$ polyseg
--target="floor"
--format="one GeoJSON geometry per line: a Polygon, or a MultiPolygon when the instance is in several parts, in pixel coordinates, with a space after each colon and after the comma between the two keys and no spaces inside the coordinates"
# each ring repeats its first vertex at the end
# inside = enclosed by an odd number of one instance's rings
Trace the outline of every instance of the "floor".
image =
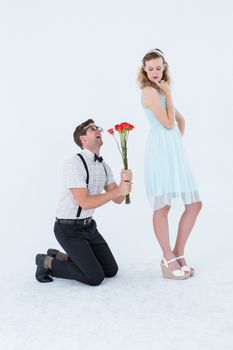
{"type": "Polygon", "coordinates": [[[221,264],[216,260],[210,264],[207,260],[201,267],[196,264],[197,273],[195,277],[182,281],[167,280],[162,278],[159,265],[155,267],[155,262],[148,262],[122,265],[117,276],[111,279],[106,279],[99,287],[89,287],[74,281],[61,280],[57,279],[52,283],[46,284],[40,284],[33,277],[34,271],[28,271],[28,275],[5,276],[3,285],[0,292],[1,310],[0,333],[2,334],[0,342],[1,349],[8,350],[61,350],[66,349],[73,350],[134,350],[139,349],[152,350],[216,350],[233,350],[233,281],[230,261],[225,261],[221,264]]]}

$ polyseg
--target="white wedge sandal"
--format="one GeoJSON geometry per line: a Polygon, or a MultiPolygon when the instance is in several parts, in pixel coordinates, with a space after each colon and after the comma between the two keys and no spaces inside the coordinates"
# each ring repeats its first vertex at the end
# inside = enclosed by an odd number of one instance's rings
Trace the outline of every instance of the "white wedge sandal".
{"type": "MultiPolygon", "coordinates": [[[[190,277],[194,277],[193,276],[195,272],[195,270],[189,266],[187,265],[185,265],[181,267],[181,270],[185,272],[190,274],[190,277]]],[[[177,260],[184,258],[185,260],[185,256],[183,255],[181,256],[176,257],[176,261],[177,260]]]]}
{"type": "Polygon", "coordinates": [[[173,262],[177,260],[177,258],[174,258],[168,261],[163,257],[162,259],[161,266],[162,274],[164,278],[179,280],[183,280],[189,278],[190,276],[190,272],[185,272],[184,270],[180,269],[178,269],[173,271],[169,269],[168,265],[173,262]]]}

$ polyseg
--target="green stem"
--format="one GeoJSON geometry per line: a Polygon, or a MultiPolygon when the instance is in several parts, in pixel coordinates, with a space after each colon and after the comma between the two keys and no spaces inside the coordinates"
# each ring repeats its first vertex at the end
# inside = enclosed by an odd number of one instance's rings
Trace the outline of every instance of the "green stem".
{"type": "Polygon", "coordinates": [[[113,136],[117,144],[117,146],[120,152],[120,153],[122,157],[122,152],[119,146],[119,144],[117,140],[113,134],[113,136]]]}

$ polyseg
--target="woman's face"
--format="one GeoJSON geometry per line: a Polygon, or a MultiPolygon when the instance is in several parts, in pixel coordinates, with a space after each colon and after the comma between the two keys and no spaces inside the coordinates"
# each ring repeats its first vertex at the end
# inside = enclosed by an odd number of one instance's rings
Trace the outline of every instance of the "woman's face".
{"type": "Polygon", "coordinates": [[[147,74],[148,79],[152,82],[156,81],[159,82],[161,81],[163,74],[163,72],[166,66],[167,65],[163,63],[163,59],[161,58],[156,58],[148,61],[146,61],[145,66],[143,64],[143,67],[145,71],[147,74]]]}

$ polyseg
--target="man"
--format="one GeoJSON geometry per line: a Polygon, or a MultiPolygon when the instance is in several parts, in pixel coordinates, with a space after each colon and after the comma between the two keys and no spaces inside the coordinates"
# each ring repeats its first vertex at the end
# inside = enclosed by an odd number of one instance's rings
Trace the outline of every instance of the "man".
{"type": "Polygon", "coordinates": [[[121,204],[124,200],[126,195],[131,192],[131,186],[132,174],[130,170],[122,170],[121,175],[121,181],[119,186],[115,183],[111,169],[99,154],[100,149],[103,143],[101,134],[103,129],[95,125],[94,120],[89,119],[76,128],[73,135],[75,143],[82,148],[81,152],[66,161],[64,169],[64,181],[63,188],[56,215],[56,219],[54,230],[56,238],[67,254],[54,249],[48,249],[47,254],[36,254],[36,261],[37,268],[35,276],[39,282],[53,282],[52,276],[69,279],[73,279],[92,286],[98,286],[104,279],[104,277],[111,277],[115,276],[118,270],[117,264],[106,242],[97,229],[95,220],[92,218],[95,208],[99,207],[112,200],[116,203],[121,204]],[[105,193],[101,192],[105,189],[105,193]]]}

